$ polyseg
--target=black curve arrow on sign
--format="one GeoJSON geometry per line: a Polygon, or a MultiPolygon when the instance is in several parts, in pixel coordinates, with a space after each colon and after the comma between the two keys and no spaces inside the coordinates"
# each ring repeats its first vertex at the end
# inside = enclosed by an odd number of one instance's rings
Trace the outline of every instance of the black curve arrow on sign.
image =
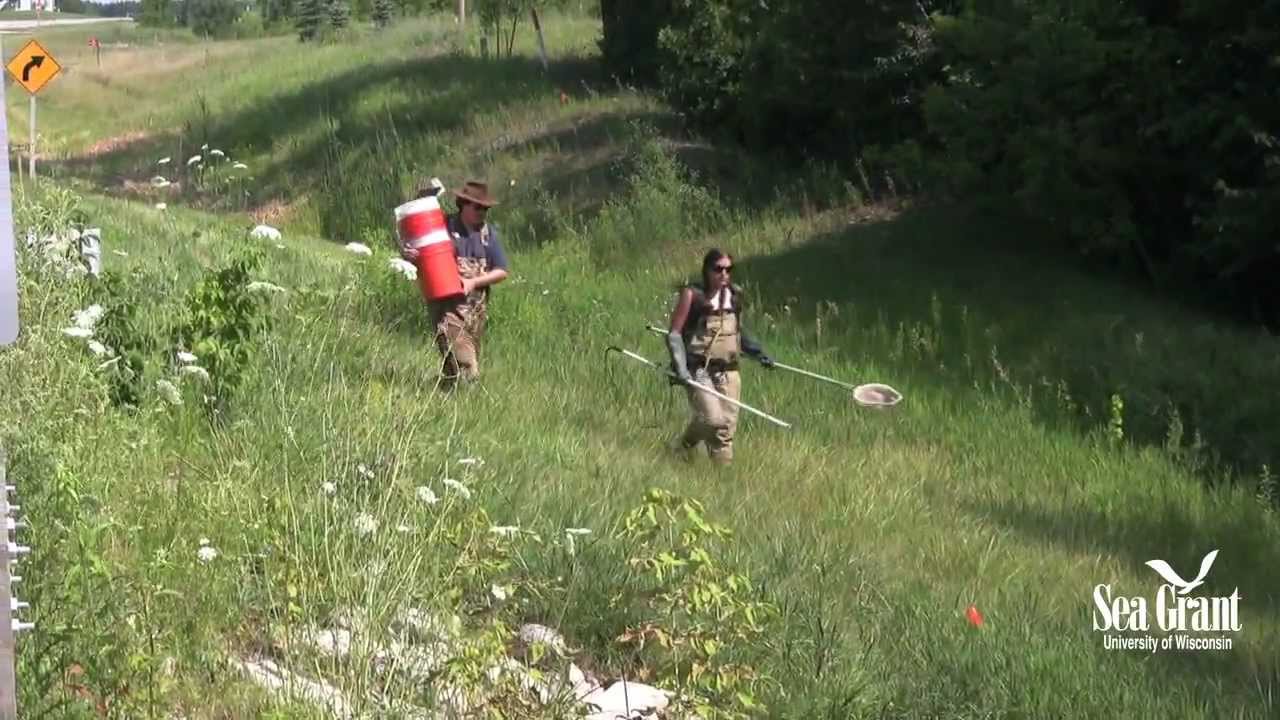
{"type": "Polygon", "coordinates": [[[42,55],[34,55],[24,66],[22,75],[23,82],[29,82],[30,78],[30,73],[32,69],[41,67],[46,57],[42,55]]]}

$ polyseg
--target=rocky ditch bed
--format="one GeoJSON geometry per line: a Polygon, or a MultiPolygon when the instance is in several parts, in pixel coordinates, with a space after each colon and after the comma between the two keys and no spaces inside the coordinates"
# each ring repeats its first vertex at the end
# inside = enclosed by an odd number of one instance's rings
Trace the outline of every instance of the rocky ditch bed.
{"type": "Polygon", "coordinates": [[[522,702],[544,708],[556,716],[600,720],[633,720],[639,718],[662,718],[674,695],[647,684],[621,680],[606,684],[571,661],[564,637],[553,628],[535,624],[523,625],[507,645],[513,650],[486,668],[481,679],[461,685],[451,683],[442,671],[450,660],[462,651],[461,623],[455,616],[446,621],[419,610],[411,609],[396,616],[381,643],[373,642],[373,635],[350,615],[328,628],[316,628],[294,633],[276,643],[271,653],[236,658],[234,662],[251,681],[278,697],[304,702],[327,709],[334,717],[355,720],[356,708],[370,703],[355,703],[347,692],[314,673],[314,668],[338,664],[350,667],[352,677],[367,670],[373,687],[386,687],[397,681],[408,687],[429,690],[436,700],[431,708],[392,698],[391,692],[373,700],[380,712],[416,720],[459,720],[477,716],[477,710],[491,703],[498,692],[519,692],[522,702]],[[295,668],[312,668],[312,675],[295,668]]]}

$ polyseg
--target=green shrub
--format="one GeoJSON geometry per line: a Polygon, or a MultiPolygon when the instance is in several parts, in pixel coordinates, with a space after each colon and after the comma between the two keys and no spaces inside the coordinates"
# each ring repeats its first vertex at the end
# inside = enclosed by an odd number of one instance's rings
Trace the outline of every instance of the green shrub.
{"type": "Polygon", "coordinates": [[[253,362],[258,337],[269,328],[269,318],[265,312],[266,299],[251,286],[253,273],[261,264],[262,252],[256,248],[242,254],[221,268],[209,271],[187,294],[183,316],[173,333],[174,345],[194,354],[200,367],[208,373],[210,386],[205,405],[217,416],[225,412],[229,401],[253,362]]]}

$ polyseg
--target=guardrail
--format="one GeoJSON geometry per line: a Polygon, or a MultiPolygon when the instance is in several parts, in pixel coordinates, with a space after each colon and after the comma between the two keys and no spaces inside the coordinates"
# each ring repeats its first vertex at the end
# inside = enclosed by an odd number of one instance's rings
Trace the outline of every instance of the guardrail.
{"type": "Polygon", "coordinates": [[[16,673],[15,665],[16,637],[19,633],[34,629],[34,624],[21,621],[17,612],[29,606],[14,595],[13,586],[23,579],[12,572],[20,557],[29,554],[30,548],[16,542],[16,531],[27,526],[24,519],[15,518],[14,514],[20,510],[19,505],[10,505],[10,496],[16,496],[16,486],[9,483],[7,472],[7,459],[4,449],[0,447],[0,516],[5,524],[5,542],[0,544],[0,607],[4,616],[0,621],[0,720],[17,720],[16,673]]]}

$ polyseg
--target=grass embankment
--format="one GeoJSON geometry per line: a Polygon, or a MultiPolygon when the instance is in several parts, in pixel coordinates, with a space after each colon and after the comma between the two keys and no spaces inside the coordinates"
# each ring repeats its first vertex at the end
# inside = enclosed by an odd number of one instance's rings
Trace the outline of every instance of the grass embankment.
{"type": "MultiPolygon", "coordinates": [[[[651,486],[694,497],[737,533],[718,560],[748,572],[780,613],[763,640],[733,651],[775,681],[756,689],[776,717],[1267,717],[1275,715],[1279,527],[1256,499],[1256,482],[1205,483],[1220,476],[1180,423],[1228,458],[1264,459],[1277,423],[1263,389],[1277,375],[1275,339],[1217,323],[1018,248],[1035,230],[953,209],[870,209],[820,169],[801,179],[773,177],[765,163],[677,137],[662,106],[634,92],[569,81],[589,68],[590,23],[552,22],[553,79],[544,78],[525,37],[514,60],[444,54],[448,25],[411,23],[321,49],[274,40],[153,48],[138,34],[127,63],[71,73],[48,98],[58,181],[100,193],[84,201],[91,224],[104,227],[106,268],[143,273],[133,284],[142,336],[168,337],[196,280],[252,245],[266,254],[254,277],[286,288],[265,311],[272,319],[219,426],[204,420],[194,379],[176,377],[169,345],[155,350],[137,415],[111,408],[95,357],[61,330],[92,297],[83,285],[29,273],[23,286],[23,341],[0,354],[5,433],[35,530],[27,590],[41,633],[22,645],[25,673],[62,673],[75,662],[92,693],[126,709],[184,705],[188,717],[257,716],[265,703],[221,659],[278,640],[282,628],[327,623],[334,607],[365,607],[375,627],[398,607],[417,605],[485,604],[492,580],[520,586],[514,616],[560,626],[606,676],[635,662],[612,642],[638,611],[608,601],[638,585],[623,564],[631,549],[609,533],[651,486]],[[685,421],[684,399],[642,368],[602,353],[612,343],[663,356],[644,323],[665,320],[675,283],[690,274],[708,244],[734,250],[757,332],[779,360],[851,381],[888,381],[907,396],[893,412],[868,412],[828,385],[747,365],[744,400],[795,423],[788,432],[744,416],[733,469],[678,463],[661,449],[685,421]],[[505,201],[494,214],[514,263],[514,279],[496,289],[482,385],[451,399],[433,393],[436,362],[414,286],[388,269],[389,210],[420,178],[439,174],[451,187],[472,174],[489,178],[505,201]],[[1151,599],[1159,581],[1143,562],[1162,557],[1187,577],[1213,548],[1222,550],[1200,593],[1223,596],[1240,587],[1243,629],[1231,651],[1191,654],[1106,652],[1091,625],[1095,584],[1151,599]],[[473,521],[537,530],[503,548],[509,569],[480,568],[473,521]],[[285,240],[242,240],[252,214],[279,222],[285,240]],[[182,407],[167,405],[152,384],[163,375],[187,390],[182,407]],[[229,155],[218,167],[185,163],[205,142],[229,155]],[[550,542],[569,528],[592,528],[573,555],[550,542]],[[368,242],[379,256],[363,260],[322,239],[368,242]],[[249,166],[244,180],[218,182],[237,160],[249,166]],[[201,537],[221,552],[211,563],[196,560],[201,537]],[[442,480],[462,479],[475,495],[463,501],[442,480]],[[963,619],[971,602],[986,615],[980,630],[963,619]],[[678,160],[707,171],[699,182],[681,175],[678,160]],[[354,523],[367,512],[379,529],[363,537],[354,523]],[[431,487],[442,503],[422,504],[417,487],[431,487]],[[178,186],[147,188],[157,172],[178,186]],[[1108,412],[1113,393],[1125,401],[1118,417],[1108,412]]],[[[371,696],[366,666],[352,662],[317,669],[360,698],[371,696]]]]}

